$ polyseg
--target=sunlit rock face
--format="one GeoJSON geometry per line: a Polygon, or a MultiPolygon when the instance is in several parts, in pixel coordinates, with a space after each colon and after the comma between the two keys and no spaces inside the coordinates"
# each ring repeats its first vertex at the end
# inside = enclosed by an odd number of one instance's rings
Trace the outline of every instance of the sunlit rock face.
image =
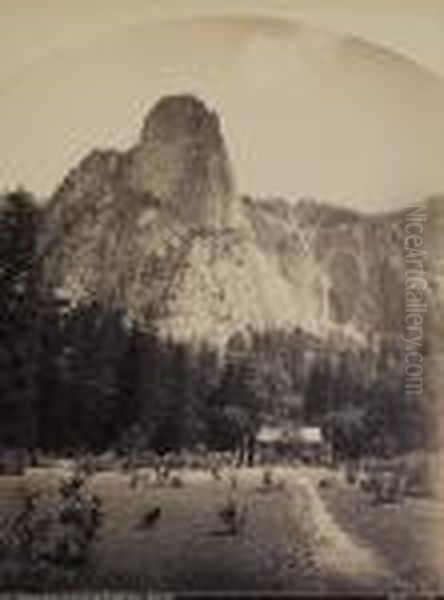
{"type": "Polygon", "coordinates": [[[235,331],[287,329],[298,328],[325,339],[332,337],[364,346],[373,335],[398,334],[402,327],[403,305],[403,214],[366,216],[310,200],[256,199],[241,196],[236,187],[219,117],[193,96],[174,96],[161,99],[147,115],[138,144],[124,154],[113,150],[93,152],[68,174],[49,204],[41,247],[46,284],[74,302],[92,300],[124,310],[129,320],[143,325],[154,321],[160,333],[182,340],[204,340],[222,346],[235,331]]]}

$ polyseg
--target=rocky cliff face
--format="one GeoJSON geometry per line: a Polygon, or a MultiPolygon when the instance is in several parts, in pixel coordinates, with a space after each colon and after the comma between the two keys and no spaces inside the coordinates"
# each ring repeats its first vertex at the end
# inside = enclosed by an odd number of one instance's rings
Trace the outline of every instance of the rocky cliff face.
{"type": "Polygon", "coordinates": [[[138,144],[128,152],[94,152],[67,176],[49,205],[42,245],[46,283],[75,302],[94,299],[104,304],[122,308],[130,318],[142,325],[153,318],[161,331],[177,339],[192,340],[204,339],[222,345],[235,331],[299,327],[322,338],[337,336],[364,344],[371,332],[399,332],[402,315],[403,287],[402,218],[398,215],[369,217],[303,200],[296,204],[276,199],[258,201],[238,195],[218,116],[190,95],[163,98],[149,113],[138,144]]]}
{"type": "Polygon", "coordinates": [[[258,244],[264,251],[275,255],[283,277],[292,282],[299,296],[298,283],[311,278],[313,285],[308,287],[308,302],[315,288],[322,299],[322,310],[319,317],[326,328],[336,327],[353,334],[367,336],[372,333],[397,332],[401,331],[404,304],[403,289],[404,260],[403,245],[403,217],[401,213],[382,216],[361,215],[348,211],[304,200],[293,206],[283,201],[271,200],[264,202],[247,202],[247,209],[254,228],[258,244]]]}
{"type": "Polygon", "coordinates": [[[143,127],[139,144],[128,154],[128,183],[131,190],[137,194],[147,193],[153,195],[161,201],[163,209],[192,228],[222,229],[231,226],[234,217],[235,195],[233,178],[217,115],[207,110],[203,103],[191,96],[179,96],[163,99],[157,104],[148,116],[143,127]]]}

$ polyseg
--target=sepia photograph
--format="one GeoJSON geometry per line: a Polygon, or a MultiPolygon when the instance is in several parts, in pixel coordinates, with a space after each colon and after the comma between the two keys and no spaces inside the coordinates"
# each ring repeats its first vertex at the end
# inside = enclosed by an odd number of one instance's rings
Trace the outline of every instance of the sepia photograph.
{"type": "Polygon", "coordinates": [[[169,600],[178,597],[305,597],[440,596],[444,585],[444,3],[432,0],[77,0],[0,0],[0,595],[135,597],[169,600]]]}

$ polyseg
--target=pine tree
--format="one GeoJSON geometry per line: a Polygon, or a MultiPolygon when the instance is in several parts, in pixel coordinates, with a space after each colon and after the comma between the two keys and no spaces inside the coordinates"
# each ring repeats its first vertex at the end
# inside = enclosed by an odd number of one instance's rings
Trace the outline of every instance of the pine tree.
{"type": "Polygon", "coordinates": [[[332,377],[328,362],[323,359],[315,364],[310,374],[305,394],[305,400],[303,414],[306,423],[319,425],[325,415],[331,408],[332,377]]]}
{"type": "Polygon", "coordinates": [[[32,447],[35,437],[34,397],[36,369],[36,319],[37,297],[37,274],[36,245],[39,216],[39,212],[31,196],[21,190],[9,194],[0,200],[0,390],[0,446],[32,447]]]}

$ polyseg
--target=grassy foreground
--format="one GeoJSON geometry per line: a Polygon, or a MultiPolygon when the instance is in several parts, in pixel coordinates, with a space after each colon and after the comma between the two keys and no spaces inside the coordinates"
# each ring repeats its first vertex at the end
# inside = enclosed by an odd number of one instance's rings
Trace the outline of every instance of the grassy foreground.
{"type": "MultiPolygon", "coordinates": [[[[98,495],[103,501],[104,521],[87,563],[75,572],[69,571],[49,582],[39,581],[40,587],[66,588],[147,589],[158,591],[252,591],[347,592],[397,589],[412,590],[436,587],[436,577],[429,569],[426,555],[427,531],[425,525],[433,511],[421,501],[407,501],[401,505],[373,507],[356,488],[348,487],[334,477],[331,484],[324,488],[317,484],[326,473],[316,468],[277,468],[274,477],[277,485],[267,490],[263,490],[263,469],[256,468],[224,472],[219,480],[206,471],[183,471],[180,475],[182,485],[156,485],[149,472],[140,471],[138,477],[117,471],[100,472],[90,477],[87,483],[88,491],[98,495]],[[220,513],[233,500],[243,516],[242,526],[234,535],[227,531],[220,513]],[[147,524],[146,515],[156,514],[156,520],[147,524]]],[[[0,517],[13,513],[22,496],[32,490],[42,490],[49,504],[54,500],[60,480],[67,475],[62,469],[29,469],[23,477],[1,477],[0,482],[0,517]]],[[[22,580],[19,586],[27,588],[27,582],[22,580]]]]}

